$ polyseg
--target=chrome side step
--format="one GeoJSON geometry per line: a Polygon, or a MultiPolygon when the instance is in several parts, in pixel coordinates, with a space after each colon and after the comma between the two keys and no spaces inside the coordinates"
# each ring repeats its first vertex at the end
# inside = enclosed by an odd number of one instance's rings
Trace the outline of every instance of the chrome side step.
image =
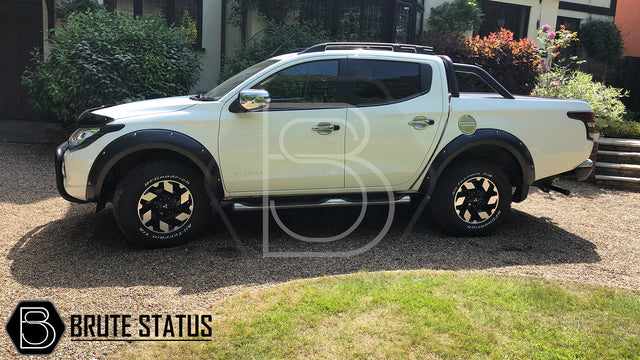
{"type": "MultiPolygon", "coordinates": [[[[391,203],[398,204],[408,204],[411,200],[410,196],[403,196],[391,201],[384,199],[376,198],[365,201],[356,201],[339,198],[333,198],[317,202],[295,202],[275,204],[274,207],[278,209],[294,209],[309,208],[328,207],[351,206],[357,206],[365,204],[368,206],[371,205],[387,205],[391,203]]],[[[258,204],[238,202],[233,202],[233,211],[244,211],[259,210],[263,209],[262,203],[258,204]]]]}

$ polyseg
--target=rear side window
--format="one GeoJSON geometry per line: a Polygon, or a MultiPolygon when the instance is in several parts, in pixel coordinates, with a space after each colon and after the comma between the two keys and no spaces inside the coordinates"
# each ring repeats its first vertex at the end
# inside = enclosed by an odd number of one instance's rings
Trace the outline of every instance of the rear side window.
{"type": "Polygon", "coordinates": [[[429,91],[431,84],[431,68],[428,64],[424,64],[409,62],[389,61],[383,60],[354,60],[349,63],[349,71],[355,84],[355,95],[353,101],[354,105],[367,105],[391,102],[409,98],[429,91]]]}

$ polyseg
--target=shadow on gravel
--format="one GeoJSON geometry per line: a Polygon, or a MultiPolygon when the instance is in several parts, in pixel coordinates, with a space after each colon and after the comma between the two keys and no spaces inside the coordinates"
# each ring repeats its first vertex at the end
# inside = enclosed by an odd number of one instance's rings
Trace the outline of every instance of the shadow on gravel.
{"type": "MultiPolygon", "coordinates": [[[[584,198],[594,200],[596,200],[602,196],[605,196],[613,194],[618,194],[633,193],[634,190],[617,189],[617,188],[601,184],[596,184],[592,182],[579,182],[569,178],[566,176],[562,176],[554,185],[571,191],[571,197],[584,198]]],[[[532,188],[530,194],[537,192],[545,196],[545,200],[554,201],[558,198],[562,199],[565,196],[555,192],[550,192],[549,194],[545,194],[536,188],[532,188]]]]}
{"type": "MultiPolygon", "coordinates": [[[[262,212],[232,213],[230,219],[245,247],[244,251],[235,250],[232,238],[219,220],[213,220],[208,233],[197,240],[179,247],[154,250],[140,250],[128,245],[116,225],[110,210],[79,216],[71,216],[34,229],[19,240],[10,251],[8,258],[12,260],[11,273],[15,280],[25,285],[35,287],[85,288],[111,286],[134,286],[143,285],[180,287],[183,294],[196,293],[233,285],[287,281],[293,279],[350,273],[360,271],[424,269],[479,269],[516,265],[575,263],[592,263],[601,261],[593,244],[556,226],[545,218],[538,218],[514,210],[497,234],[483,238],[453,238],[447,236],[422,219],[406,237],[402,236],[413,213],[413,208],[406,206],[396,208],[395,220],[385,237],[372,249],[360,255],[343,258],[264,258],[262,252],[263,240],[262,212]]],[[[269,246],[272,251],[344,251],[365,245],[381,231],[387,217],[387,206],[371,207],[362,223],[348,238],[329,244],[312,244],[298,241],[278,229],[273,219],[269,223],[269,246]]],[[[291,230],[309,236],[333,236],[349,228],[360,212],[357,208],[284,211],[280,214],[284,223],[291,225],[291,230]]]]}

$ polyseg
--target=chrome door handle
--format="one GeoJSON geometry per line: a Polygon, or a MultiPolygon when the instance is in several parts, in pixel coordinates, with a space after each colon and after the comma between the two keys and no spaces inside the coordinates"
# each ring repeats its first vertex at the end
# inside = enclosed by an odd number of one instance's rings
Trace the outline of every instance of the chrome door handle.
{"type": "Polygon", "coordinates": [[[326,135],[330,134],[334,131],[336,131],[340,129],[340,125],[337,125],[325,122],[322,122],[312,127],[312,131],[319,133],[317,134],[326,135]]]}
{"type": "Polygon", "coordinates": [[[418,116],[408,123],[408,125],[412,126],[414,129],[419,130],[423,130],[427,127],[435,124],[435,121],[431,119],[427,119],[426,117],[418,116]]]}

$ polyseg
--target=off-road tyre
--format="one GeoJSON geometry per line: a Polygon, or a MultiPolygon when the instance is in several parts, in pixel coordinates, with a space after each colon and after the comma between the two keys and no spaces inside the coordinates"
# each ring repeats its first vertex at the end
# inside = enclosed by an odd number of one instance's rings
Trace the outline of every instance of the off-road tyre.
{"type": "Polygon", "coordinates": [[[146,248],[168,247],[183,244],[201,231],[210,215],[210,202],[203,187],[203,175],[198,171],[177,161],[161,160],[152,160],[129,171],[118,184],[113,199],[115,220],[122,231],[130,242],[139,247],[146,248]]]}
{"type": "Polygon", "coordinates": [[[511,208],[512,196],[512,186],[504,172],[500,167],[486,162],[469,160],[454,163],[448,167],[438,181],[431,203],[430,210],[431,215],[442,228],[448,233],[455,236],[484,236],[495,230],[508,214],[511,208]]]}

